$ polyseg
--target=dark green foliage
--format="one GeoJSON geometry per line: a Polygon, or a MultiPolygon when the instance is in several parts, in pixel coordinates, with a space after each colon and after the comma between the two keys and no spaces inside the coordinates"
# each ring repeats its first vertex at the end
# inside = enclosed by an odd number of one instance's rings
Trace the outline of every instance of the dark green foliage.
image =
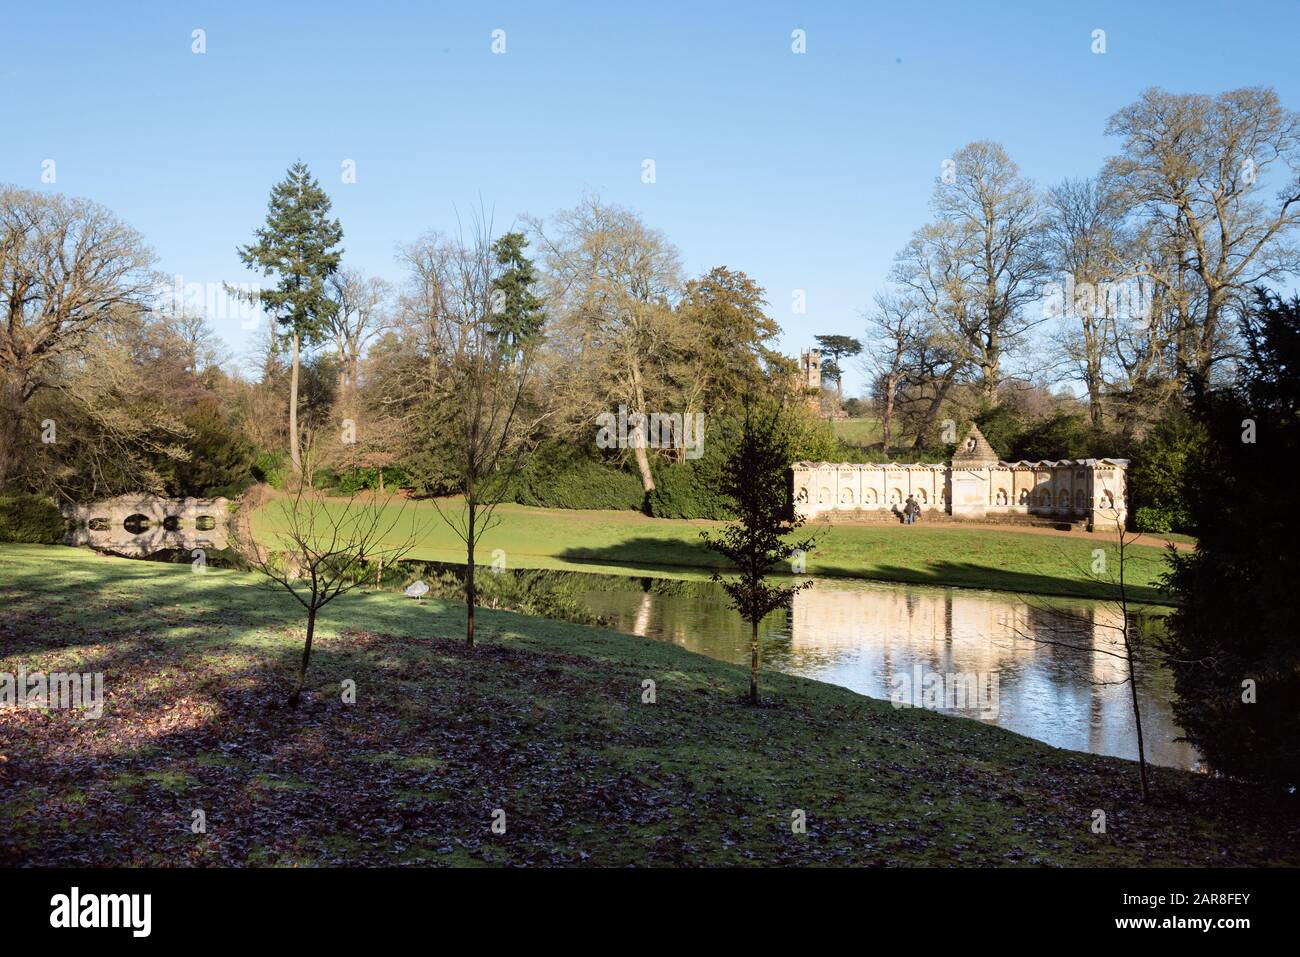
{"type": "Polygon", "coordinates": [[[1129,472],[1129,482],[1136,508],[1135,525],[1138,530],[1160,533],[1169,532],[1192,532],[1193,517],[1186,493],[1187,469],[1203,451],[1206,435],[1203,424],[1186,412],[1180,404],[1172,408],[1135,451],[1129,472]]]}
{"type": "Polygon", "coordinates": [[[191,434],[185,443],[191,455],[188,461],[178,461],[171,467],[171,476],[167,483],[167,493],[175,497],[226,495],[238,495],[254,482],[255,449],[234,426],[226,421],[212,400],[201,400],[186,413],[183,422],[191,434]]]}
{"type": "Polygon", "coordinates": [[[362,490],[378,490],[381,484],[380,479],[382,474],[382,486],[387,493],[410,485],[411,479],[404,469],[394,466],[382,468],[371,467],[352,469],[337,477],[337,489],[341,494],[350,495],[362,490]]]}
{"type": "Polygon", "coordinates": [[[1084,415],[1061,412],[1053,415],[1034,424],[1017,436],[1008,451],[1000,453],[1004,459],[1038,461],[1086,458],[1093,454],[1094,436],[1084,415]]]}
{"type": "Polygon", "coordinates": [[[493,280],[493,285],[500,298],[493,316],[493,333],[502,337],[514,349],[522,348],[538,338],[545,320],[544,301],[533,292],[539,278],[533,262],[523,254],[528,241],[523,233],[511,232],[503,235],[491,245],[498,264],[506,268],[493,280]]]}
{"type": "Polygon", "coordinates": [[[653,517],[719,520],[730,520],[736,517],[733,501],[721,489],[722,467],[726,459],[721,453],[707,453],[700,459],[658,468],[655,472],[655,490],[648,495],[648,510],[653,517]]]}
{"type": "MultiPolygon", "coordinates": [[[[1010,407],[1003,405],[984,407],[974,417],[974,421],[993,449],[1004,460],[1010,460],[1013,456],[1013,451],[1023,429],[1021,420],[1010,407]]],[[[966,429],[959,429],[958,434],[964,434],[966,429]]]]}
{"type": "Polygon", "coordinates": [[[265,223],[255,231],[255,243],[237,250],[242,263],[266,276],[277,275],[276,287],[256,293],[262,306],[280,327],[281,335],[297,335],[304,345],[318,341],[324,333],[326,323],[337,311],[337,304],[326,291],[325,279],[338,268],[343,252],[338,246],[342,239],[342,229],[338,220],[328,219],[332,203],[303,162],[297,162],[288,169],[285,179],[273,187],[265,223]]]}
{"type": "Polygon", "coordinates": [[[50,500],[40,495],[27,493],[0,496],[0,541],[34,544],[61,544],[66,530],[66,522],[56,505],[50,500]]]}
{"type": "Polygon", "coordinates": [[[1228,388],[1200,392],[1193,397],[1192,415],[1205,430],[1205,440],[1184,464],[1184,493],[1198,545],[1192,554],[1170,551],[1171,570],[1166,583],[1181,604],[1170,618],[1165,650],[1175,683],[1174,715],[1189,740],[1218,772],[1287,787],[1300,786],[1300,643],[1296,639],[1296,624],[1300,619],[1300,550],[1296,544],[1294,463],[1300,460],[1300,299],[1283,302],[1262,291],[1241,326],[1247,352],[1238,384],[1228,388]],[[1254,682],[1256,703],[1243,702],[1243,682],[1254,682]]]}
{"type": "Polygon", "coordinates": [[[765,616],[788,603],[796,592],[813,584],[809,582],[774,586],[766,581],[776,569],[796,553],[811,550],[814,540],[791,542],[787,538],[803,524],[804,518],[792,514],[787,476],[791,460],[789,434],[780,405],[756,413],[747,405],[741,436],[727,456],[721,475],[721,491],[732,499],[739,520],[715,534],[700,532],[705,547],[727,558],[737,571],[736,579],[727,579],[715,572],[712,579],[722,584],[736,610],[751,626],[751,674],[749,702],[758,705],[758,625],[765,616]]]}
{"type": "Polygon", "coordinates": [[[857,338],[841,335],[820,335],[815,337],[821,352],[825,358],[822,364],[822,380],[836,382],[837,392],[842,394],[842,360],[859,355],[863,349],[863,345],[857,338]]]}
{"type": "Polygon", "coordinates": [[[639,478],[584,449],[559,442],[550,442],[542,445],[530,455],[514,478],[511,489],[511,499],[519,504],[558,508],[641,509],[644,502],[644,495],[639,478]]]}
{"type": "Polygon", "coordinates": [[[264,482],[274,488],[283,488],[288,472],[285,462],[285,457],[282,452],[266,450],[261,450],[255,454],[252,470],[253,477],[257,481],[264,482]]]}

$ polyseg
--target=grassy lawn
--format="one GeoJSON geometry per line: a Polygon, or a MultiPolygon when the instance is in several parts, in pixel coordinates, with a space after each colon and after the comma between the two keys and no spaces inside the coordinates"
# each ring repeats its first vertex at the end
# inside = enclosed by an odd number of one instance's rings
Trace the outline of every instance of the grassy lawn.
{"type": "Polygon", "coordinates": [[[647,639],[505,613],[481,612],[481,647],[470,653],[460,643],[464,606],[382,593],[346,595],[326,609],[306,701],[294,712],[281,708],[301,642],[293,604],[241,573],[116,559],[70,548],[0,545],[0,670],[103,672],[108,698],[103,718],[83,721],[64,711],[0,711],[0,863],[73,865],[574,864],[1212,865],[1300,864],[1300,825],[1292,808],[1235,785],[1172,769],[1154,769],[1155,803],[1138,803],[1135,764],[1064,751],[977,722],[903,709],[813,681],[766,672],[763,679],[770,706],[754,710],[737,702],[747,685],[747,671],[647,639]],[[640,703],[644,679],[656,681],[657,704],[640,703]],[[807,814],[807,834],[790,833],[795,810],[807,814]],[[1091,832],[1094,808],[1107,814],[1106,834],[1091,832]],[[489,829],[495,809],[506,811],[506,834],[489,829]],[[356,704],[340,702],[345,680],[356,681],[356,704]],[[206,834],[190,833],[195,809],[206,814],[206,834]]]}
{"type": "MultiPolygon", "coordinates": [[[[810,525],[803,531],[817,535],[818,545],[807,558],[807,573],[815,576],[856,577],[909,583],[940,584],[1076,597],[1111,598],[1112,585],[1091,577],[1094,549],[1108,547],[1105,536],[1069,536],[954,525],[810,525]]],[[[493,550],[502,549],[508,567],[561,569],[690,577],[724,565],[721,559],[701,546],[699,531],[718,526],[715,522],[649,518],[633,511],[540,509],[510,504],[496,510],[500,522],[481,539],[478,554],[483,565],[491,562],[493,550]]],[[[464,546],[429,502],[408,502],[392,537],[405,538],[418,525],[419,544],[410,557],[433,561],[464,562],[464,546]]],[[[1158,603],[1163,599],[1154,585],[1166,565],[1160,542],[1154,540],[1131,550],[1128,576],[1133,600],[1158,603]]],[[[277,532],[277,511],[273,506],[255,513],[254,529],[265,540],[277,532]]]]}
{"type": "Polygon", "coordinates": [[[835,436],[846,445],[863,447],[878,443],[882,440],[882,431],[879,419],[869,416],[832,420],[832,426],[835,436]]]}

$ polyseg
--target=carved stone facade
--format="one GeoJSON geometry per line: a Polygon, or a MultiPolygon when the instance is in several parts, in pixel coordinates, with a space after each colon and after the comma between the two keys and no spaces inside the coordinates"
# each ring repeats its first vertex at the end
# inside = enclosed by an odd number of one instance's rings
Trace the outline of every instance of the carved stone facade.
{"type": "Polygon", "coordinates": [[[65,506],[63,512],[72,525],[64,543],[71,545],[85,545],[95,549],[130,557],[143,557],[168,549],[224,549],[227,543],[228,500],[223,497],[212,499],[168,499],[148,494],[128,494],[82,506],[65,506]]]}
{"type": "Polygon", "coordinates": [[[809,518],[855,520],[887,519],[900,513],[910,494],[922,508],[922,519],[939,517],[962,520],[1087,522],[1088,527],[1107,527],[1126,519],[1126,459],[1089,459],[1031,462],[1002,462],[977,428],[972,426],[948,464],[835,464],[823,462],[797,462],[791,467],[795,513],[809,518]]]}

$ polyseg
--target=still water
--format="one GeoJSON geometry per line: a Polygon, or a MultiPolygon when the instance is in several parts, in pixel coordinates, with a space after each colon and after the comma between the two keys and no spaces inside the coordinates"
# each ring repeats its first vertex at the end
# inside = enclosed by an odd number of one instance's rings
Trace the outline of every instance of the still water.
{"type": "MultiPolygon", "coordinates": [[[[925,674],[977,676],[989,688],[989,676],[997,676],[996,707],[981,715],[972,698],[960,713],[1060,747],[1136,759],[1137,753],[1125,663],[1117,656],[1119,612],[1112,604],[1017,596],[998,592],[821,578],[794,597],[791,607],[768,616],[759,632],[763,666],[839,685],[868,696],[887,699],[901,691],[897,680],[920,685],[925,674]]],[[[748,664],[749,628],[729,606],[723,589],[713,582],[525,570],[477,576],[485,604],[575,620],[596,621],[616,630],[666,641],[723,661],[748,664]]],[[[1148,759],[1155,764],[1199,768],[1198,755],[1179,736],[1169,704],[1172,680],[1152,659],[1139,667],[1140,704],[1148,759]]],[[[408,582],[418,575],[454,589],[460,568],[425,566],[403,568],[408,582]]]]}

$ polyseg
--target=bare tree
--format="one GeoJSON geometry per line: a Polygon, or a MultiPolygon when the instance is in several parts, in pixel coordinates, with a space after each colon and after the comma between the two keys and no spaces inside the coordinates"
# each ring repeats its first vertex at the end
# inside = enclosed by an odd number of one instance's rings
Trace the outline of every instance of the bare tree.
{"type": "Polygon", "coordinates": [[[353,268],[343,268],[329,276],[327,282],[330,293],[339,306],[327,323],[334,339],[338,360],[338,393],[340,404],[347,408],[356,394],[360,360],[367,343],[391,326],[387,308],[392,292],[390,283],[378,277],[366,278],[361,271],[353,268]]]}
{"type": "Polygon", "coordinates": [[[6,187],[0,190],[0,376],[0,489],[11,477],[25,428],[25,409],[32,398],[55,381],[63,366],[76,360],[94,333],[111,325],[138,321],[154,290],[153,255],[136,232],[103,207],[85,200],[6,187]]]}
{"type": "Polygon", "coordinates": [[[658,231],[648,228],[632,211],[587,197],[576,208],[556,214],[550,227],[536,220],[530,222],[547,262],[551,310],[560,320],[551,337],[552,348],[565,374],[555,377],[561,386],[554,399],[568,403],[576,420],[589,425],[597,412],[609,411],[607,403],[622,402],[629,406],[630,441],[645,493],[655,488],[649,460],[645,424],[650,399],[659,393],[671,371],[665,368],[675,352],[670,346],[680,327],[671,308],[680,285],[680,266],[677,252],[658,231]]]}
{"type": "Polygon", "coordinates": [[[947,290],[948,298],[959,307],[948,310],[948,316],[963,339],[978,370],[978,380],[983,401],[996,406],[1003,375],[1003,358],[1042,317],[1029,314],[1025,307],[1041,297],[1041,284],[1048,274],[1043,244],[1043,217],[1038,192],[998,143],[980,141],[968,145],[954,155],[950,176],[941,176],[934,189],[932,204],[938,218],[940,244],[932,252],[956,260],[945,272],[947,281],[963,288],[947,290]]]}
{"type": "Polygon", "coordinates": [[[1137,282],[1137,266],[1129,261],[1124,224],[1126,211],[1115,190],[1103,180],[1094,179],[1066,180],[1047,191],[1046,250],[1056,275],[1071,282],[1062,284],[1061,327],[1058,344],[1073,371],[1073,377],[1082,382],[1088,397],[1090,422],[1095,429],[1103,423],[1103,404],[1108,360],[1112,360],[1117,312],[1113,307],[1121,297],[1108,297],[1098,294],[1124,277],[1137,282]]]}
{"type": "Polygon", "coordinates": [[[1172,273],[1164,276],[1167,287],[1177,286],[1184,268],[1197,278],[1204,291],[1203,314],[1194,317],[1180,362],[1188,375],[1207,383],[1215,364],[1223,359],[1223,314],[1252,287],[1298,271],[1300,256],[1292,231],[1300,221],[1300,114],[1283,108],[1274,89],[1257,87],[1233,90],[1214,96],[1169,93],[1154,87],[1112,117],[1106,132],[1123,137],[1123,152],[1108,163],[1108,173],[1126,190],[1130,203],[1142,206],[1184,253],[1171,263],[1172,273]],[[1281,180],[1273,201],[1263,199],[1266,175],[1272,169],[1281,180]]]}
{"type": "MultiPolygon", "coordinates": [[[[1015,628],[1018,636],[1040,644],[1061,647],[1085,657],[1094,655],[1117,661],[1124,676],[1117,681],[1128,685],[1138,756],[1140,787],[1143,801],[1149,800],[1150,796],[1139,687],[1141,676],[1140,664],[1146,636],[1150,628],[1147,613],[1130,599],[1127,584],[1127,566],[1132,559],[1131,548],[1141,536],[1127,530],[1122,512],[1111,508],[1109,522],[1115,533],[1113,544],[1114,562],[1109,561],[1106,551],[1100,549],[1091,569],[1079,569],[1081,575],[1108,584],[1112,598],[1094,604],[1092,613],[1075,612],[1030,596],[1023,599],[1039,616],[1033,630],[1015,628]],[[1099,621],[1097,611],[1108,607],[1113,611],[1113,622],[1099,621]]],[[[1093,684],[1113,684],[1117,682],[1098,678],[1091,673],[1086,676],[1093,684]]]]}
{"type": "Polygon", "coordinates": [[[408,555],[420,537],[420,527],[412,520],[406,529],[406,502],[393,509],[392,499],[354,496],[346,500],[332,500],[300,483],[290,495],[274,499],[262,508],[261,520],[268,526],[271,545],[257,542],[252,535],[250,516],[242,516],[230,538],[231,547],[272,585],[287,590],[306,612],[305,639],[296,684],[286,703],[297,706],[305,683],[318,615],[333,599],[366,583],[365,569],[368,563],[393,563],[408,555]]]}
{"type": "Polygon", "coordinates": [[[493,250],[488,224],[480,222],[470,243],[448,243],[433,235],[403,251],[413,274],[412,304],[423,312],[430,337],[430,377],[427,426],[437,447],[444,482],[459,493],[459,506],[434,498],[439,515],[466,546],[466,645],[474,647],[476,594],[476,549],[482,536],[498,523],[497,506],[506,498],[538,419],[527,420],[526,388],[533,363],[532,343],[510,343],[495,330],[496,277],[501,266],[493,250]]]}
{"type": "Polygon", "coordinates": [[[889,292],[876,295],[873,309],[867,313],[866,349],[860,365],[873,387],[880,403],[883,451],[888,455],[894,437],[895,403],[908,368],[907,361],[916,340],[924,335],[922,315],[918,304],[904,295],[889,292]]]}

